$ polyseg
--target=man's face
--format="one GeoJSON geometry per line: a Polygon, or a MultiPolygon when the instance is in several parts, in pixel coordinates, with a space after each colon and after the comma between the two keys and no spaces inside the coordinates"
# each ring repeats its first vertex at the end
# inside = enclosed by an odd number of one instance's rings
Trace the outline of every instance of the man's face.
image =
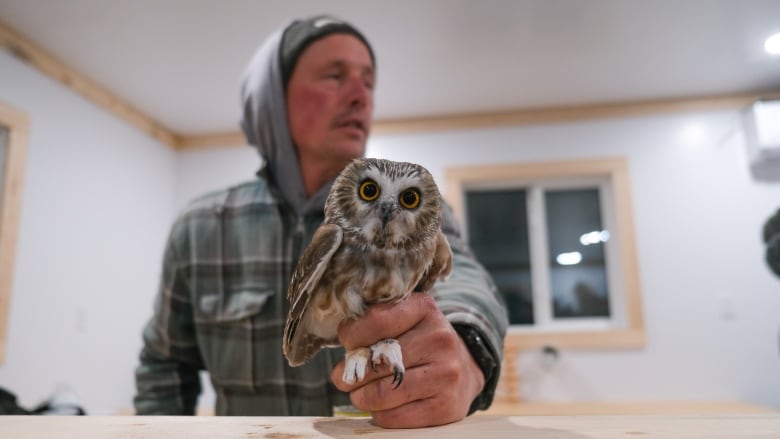
{"type": "Polygon", "coordinates": [[[334,172],[339,172],[351,160],[363,155],[370,128],[373,106],[374,69],[368,49],[360,40],[350,34],[332,34],[310,44],[300,56],[289,80],[286,95],[288,124],[301,161],[331,167],[334,172]]]}

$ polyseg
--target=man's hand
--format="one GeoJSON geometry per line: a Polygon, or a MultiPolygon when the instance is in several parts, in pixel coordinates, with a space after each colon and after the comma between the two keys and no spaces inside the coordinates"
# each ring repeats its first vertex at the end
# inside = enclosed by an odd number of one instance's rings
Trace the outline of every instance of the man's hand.
{"type": "Polygon", "coordinates": [[[400,342],[406,371],[402,384],[394,390],[393,373],[385,364],[379,366],[376,371],[369,369],[364,380],[350,386],[342,380],[344,361],[338,363],[332,372],[332,379],[337,388],[350,393],[351,402],[356,408],[372,412],[374,423],[387,428],[411,428],[446,424],[463,419],[467,414],[471,403],[481,391],[484,385],[484,376],[464,343],[438,308],[430,295],[415,293],[403,302],[393,305],[375,305],[368,308],[364,316],[357,320],[346,322],[339,327],[339,341],[348,350],[371,345],[382,339],[394,338],[400,342]]]}

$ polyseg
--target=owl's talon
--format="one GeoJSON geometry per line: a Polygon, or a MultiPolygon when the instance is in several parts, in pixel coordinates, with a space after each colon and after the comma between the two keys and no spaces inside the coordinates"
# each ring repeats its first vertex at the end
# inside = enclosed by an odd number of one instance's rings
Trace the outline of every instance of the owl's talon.
{"type": "Polygon", "coordinates": [[[393,389],[397,389],[401,384],[403,380],[404,376],[404,371],[401,370],[396,367],[394,367],[394,371],[393,380],[390,384],[395,384],[393,388],[393,389]]]}
{"type": "Polygon", "coordinates": [[[371,365],[374,367],[379,364],[384,363],[388,364],[393,370],[393,379],[391,384],[395,384],[394,389],[398,387],[403,380],[403,376],[405,371],[400,345],[398,341],[393,339],[385,339],[371,346],[372,358],[371,365]]]}

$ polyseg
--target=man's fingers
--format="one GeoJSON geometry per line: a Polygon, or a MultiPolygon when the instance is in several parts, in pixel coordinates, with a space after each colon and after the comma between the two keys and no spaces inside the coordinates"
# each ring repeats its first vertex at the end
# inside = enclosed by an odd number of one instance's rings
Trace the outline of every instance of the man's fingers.
{"type": "Polygon", "coordinates": [[[382,339],[396,339],[401,345],[406,373],[402,384],[396,389],[391,368],[382,363],[374,370],[368,366],[365,379],[348,386],[342,379],[345,363],[341,362],[334,368],[332,379],[337,388],[350,393],[351,401],[356,408],[372,412],[375,423],[385,427],[420,427],[452,422],[463,418],[467,413],[470,404],[483,385],[484,377],[465,346],[449,322],[437,308],[432,298],[426,294],[414,294],[408,300],[394,305],[376,305],[369,308],[364,316],[339,327],[339,340],[349,349],[360,346],[370,346],[382,339]]]}
{"type": "Polygon", "coordinates": [[[344,392],[350,392],[372,381],[386,377],[390,377],[392,380],[392,370],[385,365],[374,367],[367,365],[364,379],[350,384],[346,383],[343,379],[343,375],[346,361],[342,360],[334,367],[331,373],[331,379],[336,388],[344,392]]]}
{"type": "MultiPolygon", "coordinates": [[[[453,342],[459,340],[444,316],[435,308],[435,304],[431,298],[430,303],[434,308],[427,309],[434,312],[421,315],[421,320],[417,322],[415,326],[396,338],[400,344],[403,357],[403,365],[408,369],[424,365],[436,360],[437,354],[443,351],[448,352],[453,342]],[[427,328],[434,325],[434,329],[427,328]]],[[[340,391],[350,392],[373,380],[389,377],[392,382],[393,370],[387,364],[383,363],[375,367],[367,366],[366,375],[364,381],[351,384],[346,383],[342,380],[345,365],[345,361],[341,361],[334,368],[331,375],[332,381],[340,391]]],[[[428,299],[424,297],[417,298],[411,299],[420,302],[413,308],[421,310],[426,309],[428,299]]],[[[355,327],[356,321],[347,326],[340,328],[345,331],[355,327]]],[[[400,387],[409,385],[404,375],[404,382],[400,387]]],[[[415,296],[428,296],[421,294],[415,294],[415,296]]]]}
{"type": "Polygon", "coordinates": [[[453,411],[452,406],[443,402],[440,395],[429,398],[417,400],[395,408],[381,411],[376,411],[372,412],[373,422],[382,427],[387,428],[419,428],[447,424],[457,421],[465,417],[466,413],[461,413],[453,411]]]}
{"type": "Polygon", "coordinates": [[[340,342],[348,351],[358,347],[369,346],[383,339],[395,338],[411,329],[425,317],[432,307],[436,307],[434,300],[429,294],[413,293],[404,301],[394,304],[379,304],[368,307],[364,315],[356,320],[352,320],[342,323],[337,330],[340,342]]]}
{"type": "Polygon", "coordinates": [[[426,377],[432,374],[430,364],[406,370],[403,383],[397,387],[393,382],[392,370],[385,376],[379,377],[353,390],[350,395],[351,403],[359,409],[372,412],[390,410],[415,401],[432,397],[438,392],[436,384],[426,381],[426,377]]]}

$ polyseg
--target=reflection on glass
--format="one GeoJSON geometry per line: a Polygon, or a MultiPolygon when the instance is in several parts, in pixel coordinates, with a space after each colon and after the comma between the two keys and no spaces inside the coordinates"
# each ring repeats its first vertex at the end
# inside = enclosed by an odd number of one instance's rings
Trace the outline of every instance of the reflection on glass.
{"type": "Polygon", "coordinates": [[[605,242],[609,240],[609,232],[605,230],[599,231],[594,231],[581,235],[580,239],[580,243],[585,246],[598,243],[605,242]]]}
{"type": "Polygon", "coordinates": [[[575,265],[579,264],[582,260],[582,254],[578,252],[572,252],[568,253],[562,253],[556,256],[556,262],[560,265],[575,265]]]}
{"type": "Polygon", "coordinates": [[[511,190],[493,190],[485,191],[471,190],[466,193],[467,218],[469,242],[477,258],[491,274],[507,305],[510,324],[534,324],[532,293],[526,198],[526,190],[517,189],[511,190]]]}
{"type": "Polygon", "coordinates": [[[590,189],[549,190],[545,192],[545,207],[547,219],[552,301],[554,318],[591,317],[609,317],[610,313],[604,243],[610,235],[603,228],[600,211],[599,191],[595,188],[590,189]],[[579,253],[579,258],[563,258],[564,262],[578,259],[577,263],[563,264],[557,260],[558,256],[579,253]],[[586,234],[594,239],[585,239],[589,245],[584,245],[583,238],[586,234]]]}

